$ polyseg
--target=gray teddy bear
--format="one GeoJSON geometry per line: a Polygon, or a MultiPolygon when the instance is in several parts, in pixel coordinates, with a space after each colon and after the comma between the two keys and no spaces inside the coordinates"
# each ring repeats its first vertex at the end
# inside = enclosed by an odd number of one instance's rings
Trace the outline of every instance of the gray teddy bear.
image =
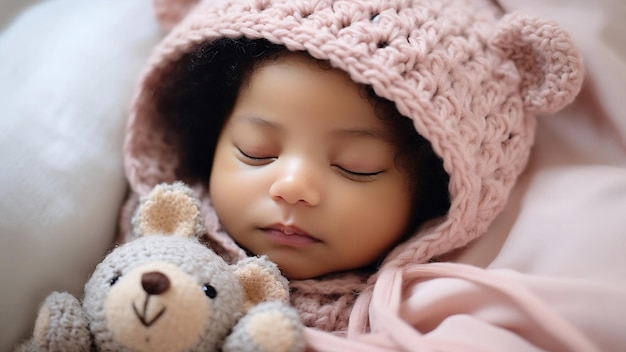
{"type": "Polygon", "coordinates": [[[251,257],[231,266],[198,240],[205,230],[200,212],[199,202],[188,187],[179,182],[171,185],[163,184],[157,186],[142,202],[133,220],[135,239],[114,249],[96,268],[86,285],[82,301],[68,293],[54,292],[46,298],[39,311],[32,337],[17,347],[16,351],[271,351],[305,351],[303,328],[296,310],[288,304],[288,283],[275,265],[264,257],[251,257]]]}

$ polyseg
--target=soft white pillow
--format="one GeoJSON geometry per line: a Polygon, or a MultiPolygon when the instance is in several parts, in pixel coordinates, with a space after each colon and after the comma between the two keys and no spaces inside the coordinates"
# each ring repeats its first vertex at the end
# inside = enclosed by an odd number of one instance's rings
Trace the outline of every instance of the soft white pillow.
{"type": "Polygon", "coordinates": [[[2,30],[10,24],[16,15],[32,4],[37,3],[44,0],[3,0],[0,4],[0,30],[2,30]]]}
{"type": "Polygon", "coordinates": [[[29,334],[40,302],[52,289],[80,294],[87,277],[108,249],[115,232],[118,213],[126,188],[122,160],[122,143],[125,118],[141,68],[161,34],[154,18],[150,0],[118,1],[96,0],[54,0],[40,3],[26,11],[0,34],[0,277],[2,291],[0,305],[0,350],[7,351],[20,339],[29,334]]]}

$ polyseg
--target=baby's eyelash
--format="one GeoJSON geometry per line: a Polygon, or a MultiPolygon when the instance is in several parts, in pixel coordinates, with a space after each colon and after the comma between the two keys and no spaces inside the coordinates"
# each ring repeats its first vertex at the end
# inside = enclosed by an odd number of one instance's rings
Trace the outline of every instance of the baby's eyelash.
{"type": "Polygon", "coordinates": [[[244,157],[255,161],[262,161],[275,158],[274,156],[270,156],[258,157],[250,155],[244,152],[239,148],[237,147],[238,152],[244,157]]]}
{"type": "Polygon", "coordinates": [[[368,173],[361,172],[357,172],[342,168],[342,170],[353,175],[360,176],[374,176],[379,174],[383,172],[383,171],[374,172],[368,173]]]}
{"type": "MultiPolygon", "coordinates": [[[[360,172],[354,171],[338,165],[331,165],[332,168],[336,170],[337,173],[346,178],[355,181],[370,181],[376,176],[384,172],[385,170],[378,171],[374,172],[360,172]]],[[[236,147],[239,154],[244,158],[250,161],[251,165],[264,165],[272,160],[277,159],[277,156],[263,156],[261,157],[248,154],[238,147],[236,147]]]]}
{"type": "Polygon", "coordinates": [[[362,181],[367,181],[380,174],[384,172],[384,170],[369,173],[352,171],[343,167],[335,165],[334,167],[343,175],[348,178],[353,180],[362,181]]]}

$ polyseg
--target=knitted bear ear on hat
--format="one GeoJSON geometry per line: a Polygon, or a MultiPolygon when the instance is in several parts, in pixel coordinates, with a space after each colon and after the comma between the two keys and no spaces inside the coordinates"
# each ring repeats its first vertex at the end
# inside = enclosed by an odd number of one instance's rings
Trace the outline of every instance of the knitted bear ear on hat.
{"type": "Polygon", "coordinates": [[[156,16],[161,26],[165,31],[169,31],[185,17],[199,2],[199,0],[153,0],[153,4],[156,16]]]}
{"type": "Polygon", "coordinates": [[[194,197],[192,190],[181,182],[176,182],[172,184],[159,184],[147,195],[141,199],[141,203],[132,219],[132,223],[135,237],[154,235],[169,235],[187,237],[200,237],[205,233],[205,229],[200,209],[200,203],[198,199],[194,197]]]}
{"type": "Polygon", "coordinates": [[[513,13],[504,16],[500,21],[497,29],[490,42],[501,54],[514,62],[521,76],[521,89],[525,110],[532,114],[550,114],[556,112],[572,102],[580,90],[584,77],[584,69],[581,57],[569,35],[555,22],[517,13],[513,13]]]}

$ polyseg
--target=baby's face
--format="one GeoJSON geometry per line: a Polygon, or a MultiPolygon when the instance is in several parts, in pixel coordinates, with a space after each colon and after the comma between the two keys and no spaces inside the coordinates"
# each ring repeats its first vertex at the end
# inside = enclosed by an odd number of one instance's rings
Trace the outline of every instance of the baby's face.
{"type": "Polygon", "coordinates": [[[210,182],[210,192],[214,206],[226,231],[243,247],[258,255],[266,255],[279,266],[285,275],[292,279],[311,278],[328,273],[362,267],[374,262],[401,237],[408,222],[411,203],[407,174],[397,169],[394,160],[396,150],[391,141],[390,130],[377,115],[359,87],[342,72],[323,68],[301,56],[289,54],[276,61],[266,63],[256,69],[240,91],[232,112],[225,124],[217,144],[210,182]]]}

